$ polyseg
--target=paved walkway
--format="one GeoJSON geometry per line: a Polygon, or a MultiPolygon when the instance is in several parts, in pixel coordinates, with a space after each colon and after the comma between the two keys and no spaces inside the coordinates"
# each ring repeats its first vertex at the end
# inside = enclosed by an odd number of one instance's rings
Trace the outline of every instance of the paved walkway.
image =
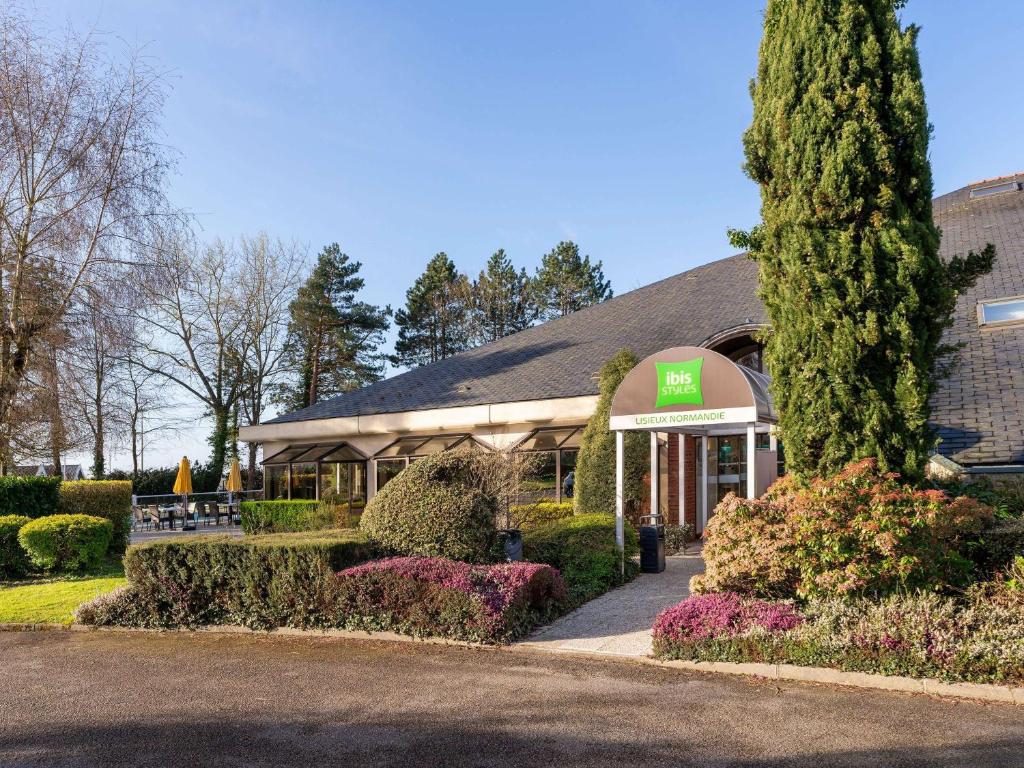
{"type": "Polygon", "coordinates": [[[698,550],[691,546],[689,553],[668,557],[666,570],[660,574],[641,574],[632,582],[587,603],[575,611],[544,627],[522,641],[520,645],[554,651],[576,651],[638,657],[650,655],[652,651],[651,627],[658,613],[689,595],[689,578],[703,571],[703,560],[698,550]]]}
{"type": "Polygon", "coordinates": [[[243,536],[241,525],[223,525],[218,526],[206,526],[200,525],[194,530],[183,531],[179,527],[172,530],[135,530],[130,533],[130,544],[138,544],[152,541],[176,539],[187,536],[225,534],[237,537],[243,536]]]}

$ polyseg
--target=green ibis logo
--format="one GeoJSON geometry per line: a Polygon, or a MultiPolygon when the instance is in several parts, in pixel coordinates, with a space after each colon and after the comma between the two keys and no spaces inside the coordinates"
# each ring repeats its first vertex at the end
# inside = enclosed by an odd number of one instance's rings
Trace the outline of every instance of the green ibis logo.
{"type": "Polygon", "coordinates": [[[656,363],[658,383],[658,393],[655,407],[660,407],[676,405],[703,405],[702,378],[703,357],[688,361],[675,363],[656,363]]]}

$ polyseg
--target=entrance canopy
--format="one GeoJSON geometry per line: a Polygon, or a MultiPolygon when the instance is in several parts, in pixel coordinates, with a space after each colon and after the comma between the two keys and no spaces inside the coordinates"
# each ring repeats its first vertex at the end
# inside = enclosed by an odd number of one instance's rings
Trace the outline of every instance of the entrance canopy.
{"type": "MultiPolygon", "coordinates": [[[[778,421],[769,390],[770,377],[738,364],[714,351],[696,347],[676,347],[656,353],[646,358],[630,371],[620,384],[612,401],[609,426],[616,434],[616,531],[620,552],[624,545],[624,432],[629,431],[651,432],[651,510],[654,523],[659,521],[657,433],[687,433],[701,436],[702,520],[707,520],[707,477],[708,435],[746,433],[746,496],[754,499],[758,490],[758,469],[757,432],[769,432],[771,451],[775,449],[771,426],[778,421]]],[[[685,465],[684,441],[680,440],[680,478],[685,465]]]]}
{"type": "Polygon", "coordinates": [[[769,377],[738,364],[711,350],[695,347],[677,347],[650,355],[629,372],[616,391],[611,408],[610,429],[670,432],[704,433],[710,430],[745,428],[750,423],[772,424],[777,421],[769,390],[769,377]]]}

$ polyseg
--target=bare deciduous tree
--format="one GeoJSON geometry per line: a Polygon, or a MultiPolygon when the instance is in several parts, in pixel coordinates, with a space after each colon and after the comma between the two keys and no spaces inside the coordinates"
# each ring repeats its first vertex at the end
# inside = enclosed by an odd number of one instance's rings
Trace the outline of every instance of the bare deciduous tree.
{"type": "Polygon", "coordinates": [[[116,64],[94,37],[69,34],[57,43],[44,38],[22,17],[7,10],[0,19],[0,299],[0,471],[11,463],[12,413],[41,339],[61,323],[85,285],[116,279],[128,258],[128,249],[137,250],[146,243],[148,226],[167,211],[163,182],[169,165],[168,153],[156,139],[157,122],[164,94],[161,78],[135,54],[116,64]]]}

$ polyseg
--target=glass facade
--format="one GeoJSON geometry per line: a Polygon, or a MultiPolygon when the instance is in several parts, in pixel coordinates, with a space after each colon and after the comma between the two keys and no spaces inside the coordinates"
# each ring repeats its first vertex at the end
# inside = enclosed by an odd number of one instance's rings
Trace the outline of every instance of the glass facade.
{"type": "Polygon", "coordinates": [[[575,469],[583,427],[557,427],[536,429],[515,447],[515,451],[535,455],[537,459],[535,469],[522,485],[518,504],[527,504],[548,501],[565,501],[571,497],[574,487],[568,479],[575,469]]]}
{"type": "Polygon", "coordinates": [[[316,500],[317,464],[313,463],[291,464],[290,477],[290,498],[300,500],[316,500]]]}
{"type": "Polygon", "coordinates": [[[346,443],[322,443],[289,446],[263,461],[265,476],[265,498],[269,500],[314,500],[332,496],[342,496],[352,508],[364,506],[366,499],[366,461],[364,456],[346,443]]]}
{"type": "Polygon", "coordinates": [[[399,474],[407,465],[407,459],[400,458],[398,459],[377,459],[375,463],[376,465],[376,485],[377,491],[380,491],[388,482],[399,474]]]}
{"type": "Polygon", "coordinates": [[[264,497],[268,500],[282,500],[288,498],[288,464],[283,465],[274,465],[266,466],[265,471],[265,490],[264,497]]]}

